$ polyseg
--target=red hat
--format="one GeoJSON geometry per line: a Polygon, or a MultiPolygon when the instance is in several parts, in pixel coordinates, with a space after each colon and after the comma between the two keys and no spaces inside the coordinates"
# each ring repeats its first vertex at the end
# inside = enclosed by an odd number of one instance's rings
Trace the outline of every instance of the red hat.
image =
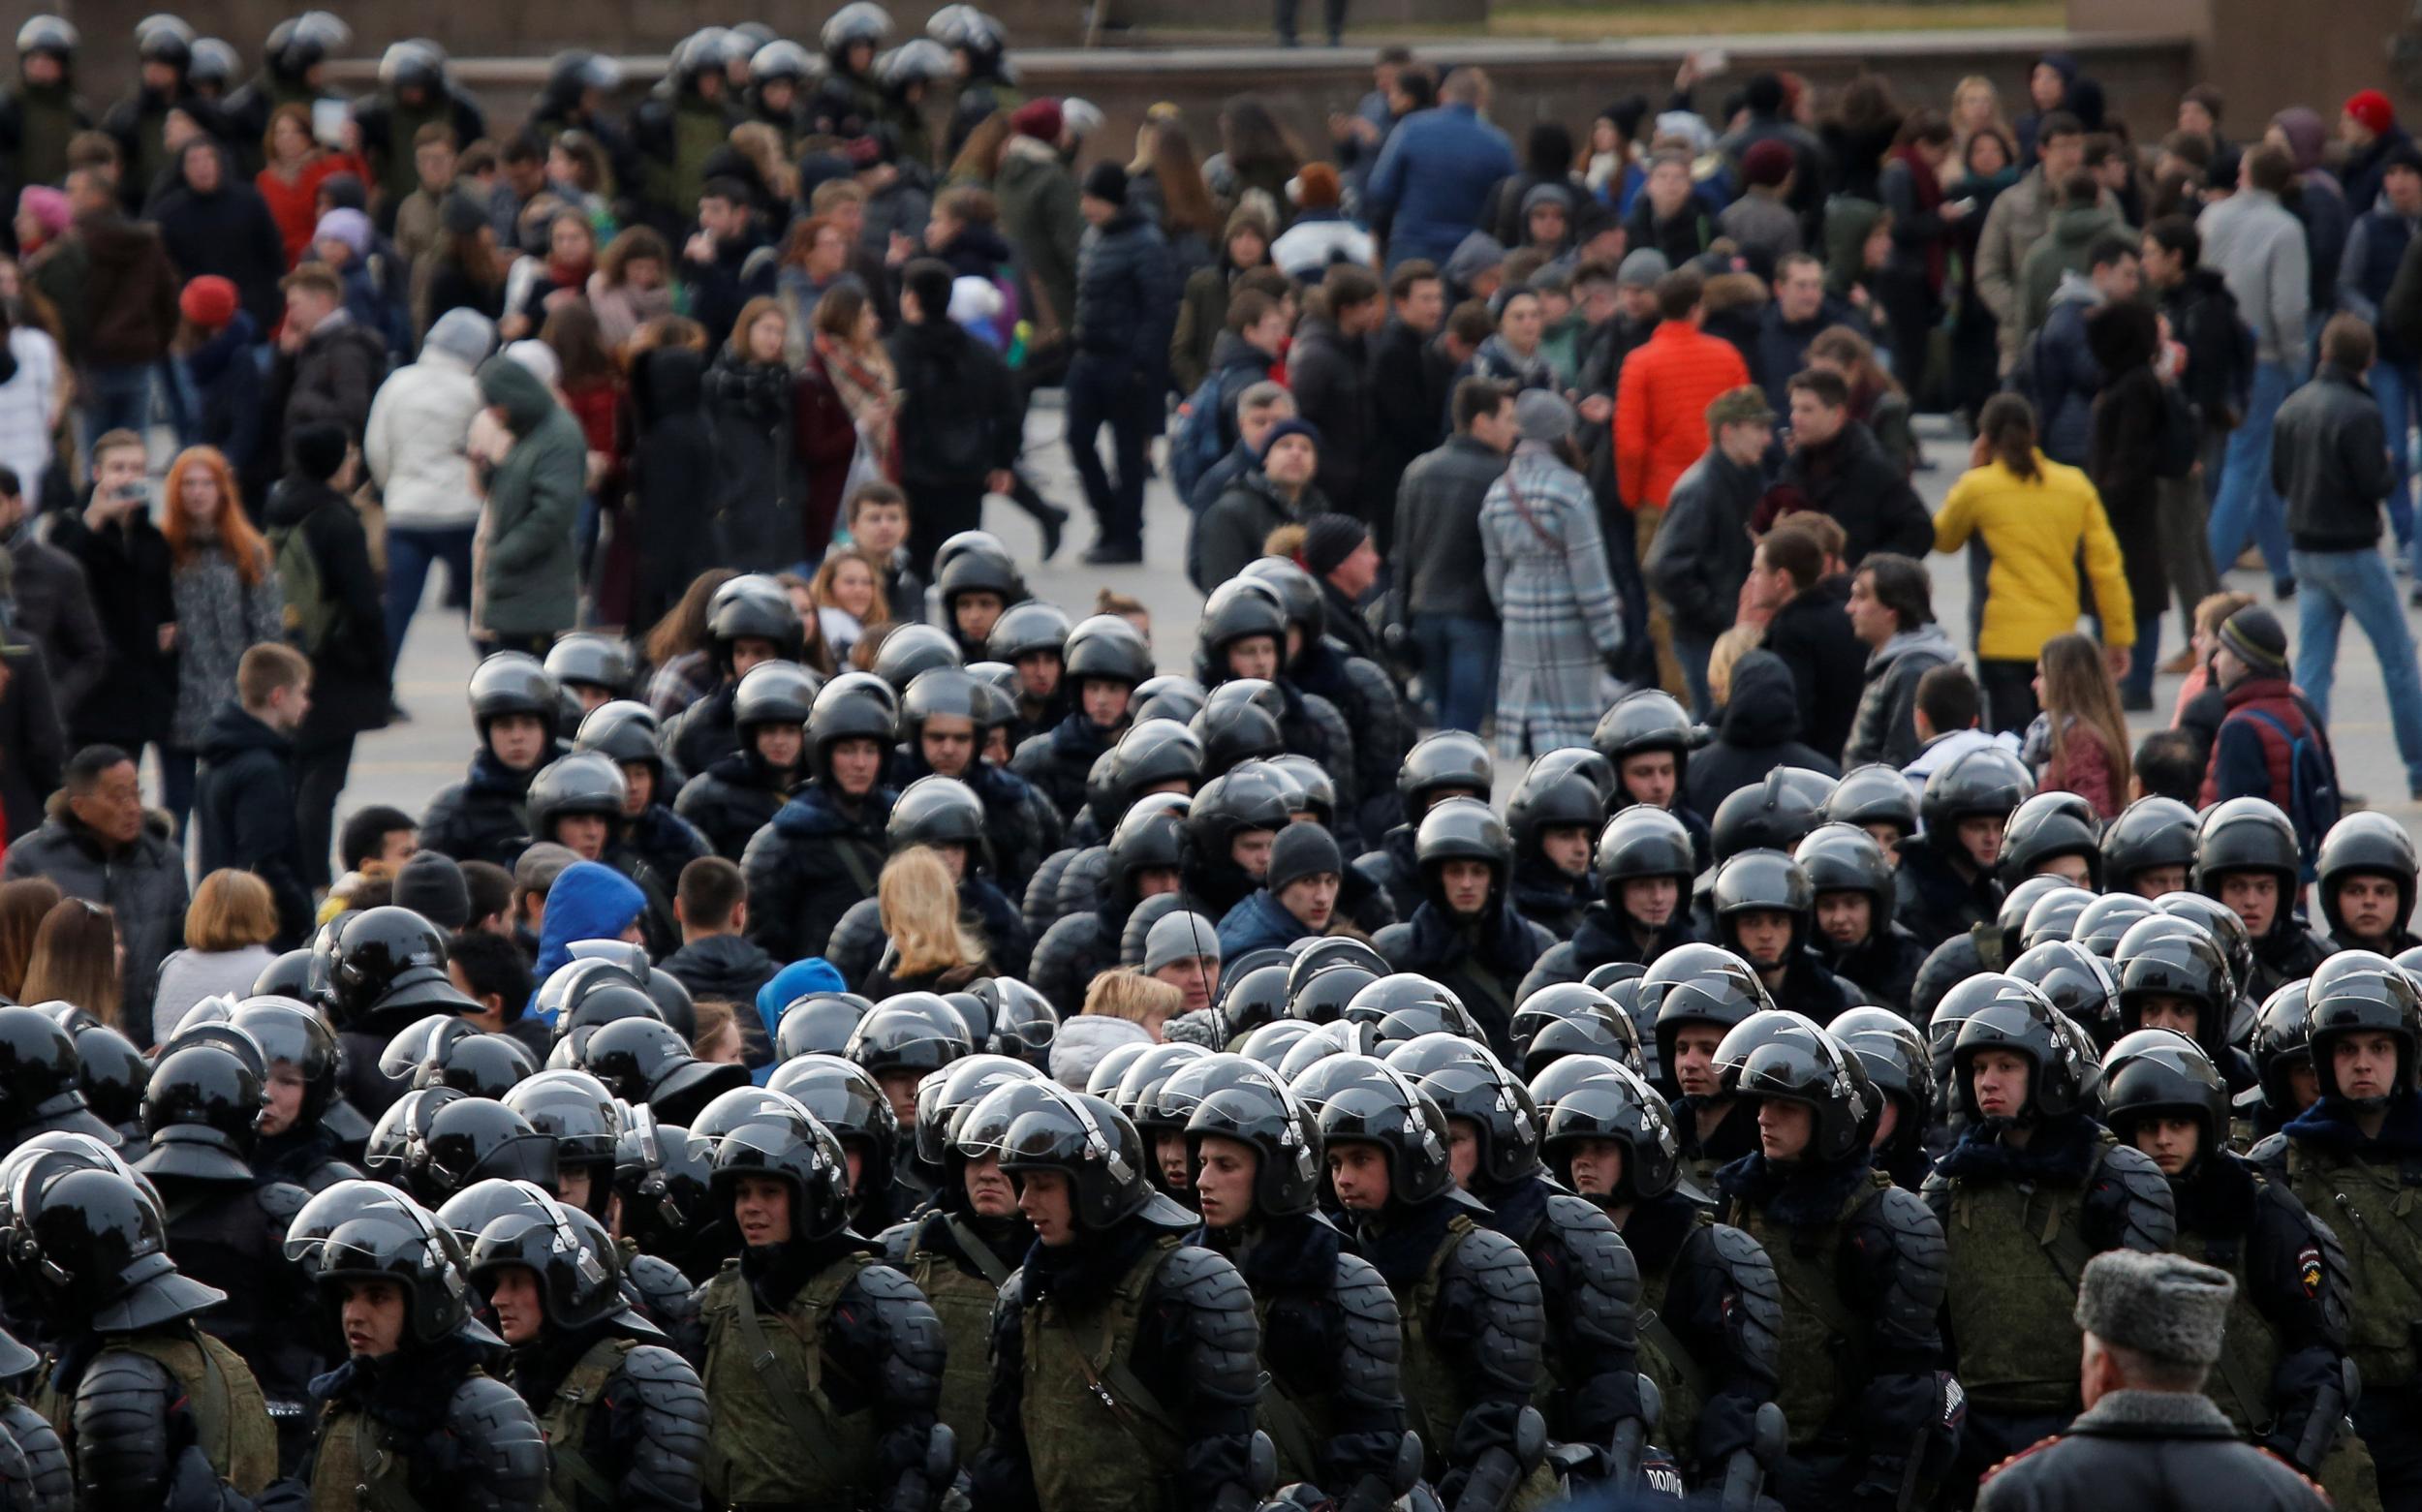
{"type": "Polygon", "coordinates": [[[2384,93],[2376,89],[2365,89],[2354,94],[2344,104],[2344,112],[2375,136],[2384,134],[2395,125],[2395,111],[2392,104],[2384,93]]]}
{"type": "Polygon", "coordinates": [[[1015,134],[1056,143],[1063,131],[1063,111],[1058,100],[1046,97],[1028,101],[1011,114],[1010,123],[1015,134]]]}
{"type": "Polygon", "coordinates": [[[233,320],[239,307],[237,289],[228,278],[215,275],[202,275],[190,280],[181,292],[178,302],[181,315],[195,325],[205,329],[216,330],[225,326],[233,320]]]}

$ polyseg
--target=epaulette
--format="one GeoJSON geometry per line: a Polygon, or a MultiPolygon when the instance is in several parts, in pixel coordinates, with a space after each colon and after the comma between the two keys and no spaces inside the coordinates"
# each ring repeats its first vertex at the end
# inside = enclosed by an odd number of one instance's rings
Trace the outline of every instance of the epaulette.
{"type": "Polygon", "coordinates": [[[1979,1485],[2023,1460],[2041,1452],[2061,1442],[2065,1435],[2055,1435],[2042,1438],[2034,1444],[2011,1455],[1986,1469],[1979,1479],[1979,1485]]]}

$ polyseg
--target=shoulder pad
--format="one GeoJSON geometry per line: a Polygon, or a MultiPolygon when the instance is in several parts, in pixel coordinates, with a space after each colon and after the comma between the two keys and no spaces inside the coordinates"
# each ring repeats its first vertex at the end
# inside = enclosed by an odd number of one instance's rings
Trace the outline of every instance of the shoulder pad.
{"type": "Polygon", "coordinates": [[[1889,1272],[1879,1310],[1882,1319],[1904,1334],[1933,1338],[1939,1325],[1938,1316],[1947,1290],[1948,1255],[1944,1231],[1927,1204],[1917,1195],[1893,1186],[1879,1190],[1877,1199],[1862,1208],[1861,1221],[1890,1254],[1889,1272]]]}
{"type": "Polygon", "coordinates": [[[74,1396],[69,1420],[78,1476],[85,1505],[135,1505],[165,1491],[176,1452],[171,1442],[172,1406],[181,1394],[171,1373],[153,1359],[125,1349],[105,1347],[84,1371],[74,1396]]]}
{"type": "Polygon", "coordinates": [[[1725,1329],[1739,1354],[1771,1372],[1779,1367],[1784,1320],[1782,1285],[1770,1258],[1756,1238],[1732,1225],[1718,1222],[1707,1228],[1708,1250],[1722,1271],[1729,1296],[1722,1311],[1725,1329]]]}
{"type": "Polygon", "coordinates": [[[845,1297],[853,1291],[866,1304],[863,1319],[877,1323],[887,1342],[887,1353],[881,1366],[886,1382],[885,1395],[894,1401],[931,1408],[938,1394],[947,1346],[940,1320],[919,1287],[908,1276],[886,1264],[875,1263],[861,1267],[845,1297]]]}
{"type": "Polygon", "coordinates": [[[2115,1144],[2106,1150],[2102,1163],[2103,1186],[2117,1188],[2123,1199],[2115,1216],[2122,1225],[2112,1236],[2115,1246],[2146,1253],[2164,1253],[2175,1243],[2177,1228],[2174,1197],[2167,1180],[2153,1159],[2132,1145],[2115,1144]]]}
{"type": "Polygon", "coordinates": [[[864,1300],[879,1307],[888,1304],[927,1304],[927,1300],[919,1287],[903,1272],[886,1263],[870,1263],[859,1269],[852,1284],[864,1300]]]}
{"type": "Polygon", "coordinates": [[[1214,1401],[1239,1404],[1255,1404],[1260,1393],[1259,1326],[1250,1290],[1234,1264],[1213,1250],[1182,1245],[1168,1253],[1156,1274],[1154,1285],[1164,1299],[1182,1305],[1192,1359],[1191,1389],[1214,1401]]]}
{"type": "Polygon", "coordinates": [[[637,1344],[625,1353],[619,1373],[637,1383],[664,1381],[687,1385],[693,1392],[699,1389],[699,1377],[694,1368],[676,1352],[661,1345],[637,1344]]]}
{"type": "Polygon", "coordinates": [[[1947,1228],[1951,1205],[1955,1188],[1953,1180],[1937,1171],[1930,1171],[1921,1184],[1918,1194],[1937,1219],[1939,1225],[1947,1228]]]}
{"type": "Polygon", "coordinates": [[[1475,1228],[1457,1245],[1442,1269],[1442,1277],[1460,1280],[1476,1286],[1490,1301],[1536,1310],[1540,1307],[1541,1293],[1534,1267],[1520,1246],[1513,1240],[1489,1228],[1475,1228]]]}
{"type": "Polygon", "coordinates": [[[1364,1258],[1349,1251],[1338,1255],[1332,1296],[1341,1319],[1337,1381],[1338,1389],[1361,1401],[1393,1411],[1400,1407],[1403,1339],[1400,1311],[1393,1293],[1377,1268],[1364,1258]]]}
{"type": "Polygon", "coordinates": [[[922,1222],[921,1219],[909,1219],[883,1229],[876,1237],[874,1242],[882,1253],[885,1264],[892,1267],[903,1267],[908,1261],[922,1222]]]}
{"type": "Polygon", "coordinates": [[[2284,1164],[2288,1149],[2288,1139],[2284,1133],[2276,1131],[2255,1142],[2247,1153],[2247,1158],[2263,1169],[2265,1174],[2276,1180],[2283,1176],[2284,1164]]]}
{"type": "Polygon", "coordinates": [[[311,1193],[301,1187],[284,1182],[269,1182],[256,1188],[256,1196],[264,1215],[272,1224],[276,1233],[282,1237],[303,1206],[309,1202],[311,1193]]]}
{"type": "Polygon", "coordinates": [[[27,1459],[36,1512],[70,1512],[75,1503],[74,1470],[59,1434],[48,1421],[24,1403],[12,1399],[0,1404],[0,1423],[15,1439],[27,1459]]]}
{"type": "Polygon", "coordinates": [[[508,1508],[538,1506],[546,1494],[550,1462],[545,1440],[526,1403],[505,1383],[483,1374],[473,1374],[458,1384],[447,1406],[447,1430],[460,1448],[458,1465],[474,1478],[474,1484],[462,1489],[476,1493],[488,1505],[508,1508]]]}
{"type": "Polygon", "coordinates": [[[1559,1193],[1549,1197],[1546,1210],[1557,1239],[1572,1261],[1575,1275],[1592,1290],[1616,1301],[1628,1319],[1638,1303],[1639,1276],[1637,1261],[1602,1208],[1574,1194],[1559,1193]]]}
{"type": "Polygon", "coordinates": [[[694,1288],[679,1269],[661,1256],[641,1254],[626,1262],[625,1281],[637,1295],[643,1312],[668,1332],[698,1317],[704,1289],[694,1288]]]}
{"type": "Polygon", "coordinates": [[[639,1345],[626,1353],[620,1373],[638,1407],[637,1442],[631,1446],[622,1491],[626,1506],[695,1507],[700,1498],[700,1475],[706,1453],[711,1412],[698,1374],[679,1355],[659,1345],[639,1345]]]}

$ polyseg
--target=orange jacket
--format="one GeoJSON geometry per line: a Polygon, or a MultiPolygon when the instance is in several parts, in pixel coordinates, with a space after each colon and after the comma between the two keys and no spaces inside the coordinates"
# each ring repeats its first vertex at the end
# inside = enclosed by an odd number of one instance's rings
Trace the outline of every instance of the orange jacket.
{"type": "Polygon", "coordinates": [[[1619,493],[1626,507],[1665,506],[1673,484],[1709,447],[1705,409],[1720,394],[1752,382],[1745,361],[1730,342],[1701,332],[1689,322],[1661,322],[1645,344],[1626,357],[1620,373],[1614,427],[1614,454],[1619,493]]]}

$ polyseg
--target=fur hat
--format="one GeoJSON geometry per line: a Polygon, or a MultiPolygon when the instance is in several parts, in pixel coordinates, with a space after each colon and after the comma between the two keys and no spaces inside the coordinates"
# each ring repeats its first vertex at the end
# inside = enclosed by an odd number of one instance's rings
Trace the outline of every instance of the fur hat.
{"type": "Polygon", "coordinates": [[[2224,1325],[2237,1286],[2225,1271],[2170,1253],[2149,1254],[2119,1249],[2093,1257],[2084,1270],[2073,1320],[2108,1344],[2176,1365],[2210,1367],[2220,1357],[2224,1325]]]}

